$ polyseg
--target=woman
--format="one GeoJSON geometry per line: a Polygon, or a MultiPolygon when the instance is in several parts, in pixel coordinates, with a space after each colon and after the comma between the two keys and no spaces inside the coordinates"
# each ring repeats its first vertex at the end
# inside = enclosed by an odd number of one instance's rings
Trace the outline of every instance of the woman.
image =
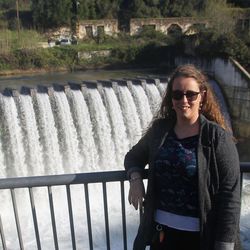
{"type": "Polygon", "coordinates": [[[182,65],[175,70],[168,84],[166,93],[162,102],[158,117],[154,121],[146,133],[134,147],[125,155],[125,168],[130,181],[129,201],[136,209],[143,204],[143,215],[134,244],[134,250],[140,250],[145,249],[146,245],[150,245],[152,250],[162,249],[167,250],[227,250],[240,249],[239,242],[240,192],[239,163],[238,154],[231,133],[227,126],[204,75],[192,65],[182,65]],[[141,173],[147,164],[149,165],[147,191],[145,195],[141,173]]]}

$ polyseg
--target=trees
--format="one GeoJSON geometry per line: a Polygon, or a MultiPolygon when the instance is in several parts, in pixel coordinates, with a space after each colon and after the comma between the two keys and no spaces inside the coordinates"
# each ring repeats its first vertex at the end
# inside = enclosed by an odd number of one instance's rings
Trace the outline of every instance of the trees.
{"type": "Polygon", "coordinates": [[[205,5],[204,11],[200,12],[200,16],[203,17],[207,18],[209,21],[210,27],[213,28],[215,34],[216,33],[221,34],[230,33],[235,31],[236,21],[234,17],[232,9],[228,7],[226,0],[209,0],[205,5]]]}
{"type": "Polygon", "coordinates": [[[231,4],[235,4],[233,5],[241,7],[245,8],[249,8],[250,6],[250,0],[228,0],[227,2],[231,4]]]}
{"type": "Polygon", "coordinates": [[[16,2],[15,0],[0,0],[0,8],[1,10],[6,9],[8,9],[15,8],[16,2]]]}
{"type": "Polygon", "coordinates": [[[70,24],[71,17],[71,13],[72,1],[70,0],[52,0],[54,1],[46,0],[32,0],[31,11],[32,9],[34,24],[35,24],[37,28],[44,29],[59,26],[65,24],[70,24]]]}

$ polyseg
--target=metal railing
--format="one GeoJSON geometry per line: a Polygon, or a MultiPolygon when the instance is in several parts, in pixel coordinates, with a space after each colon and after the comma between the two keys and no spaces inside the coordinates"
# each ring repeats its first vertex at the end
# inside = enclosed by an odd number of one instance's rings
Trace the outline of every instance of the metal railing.
{"type": "MultiPolygon", "coordinates": [[[[125,188],[124,184],[127,179],[125,171],[110,171],[106,172],[99,172],[76,174],[55,175],[45,176],[23,177],[0,179],[0,189],[5,189],[10,190],[11,196],[11,200],[13,208],[18,239],[20,249],[25,250],[19,216],[15,189],[28,188],[30,204],[33,218],[33,223],[36,240],[36,246],[38,250],[42,249],[36,210],[33,188],[38,187],[45,187],[47,188],[53,236],[53,243],[55,250],[59,249],[56,220],[53,197],[52,187],[62,185],[66,187],[66,192],[70,230],[72,249],[77,249],[76,247],[75,226],[73,213],[71,195],[71,185],[75,185],[80,184],[84,185],[85,203],[89,244],[89,248],[90,250],[94,249],[93,242],[93,238],[90,203],[89,192],[89,184],[98,183],[102,185],[103,204],[105,224],[106,246],[108,250],[111,249],[108,206],[107,191],[107,183],[112,182],[120,182],[121,208],[123,243],[123,249],[128,250],[127,237],[127,229],[125,204],[126,200],[125,193],[125,188]]],[[[0,231],[2,247],[3,250],[8,250],[4,232],[4,226],[0,215],[0,231]]],[[[250,173],[250,162],[241,162],[241,184],[243,180],[243,173],[250,173]]],[[[144,173],[144,178],[147,178],[147,169],[144,173]]]]}

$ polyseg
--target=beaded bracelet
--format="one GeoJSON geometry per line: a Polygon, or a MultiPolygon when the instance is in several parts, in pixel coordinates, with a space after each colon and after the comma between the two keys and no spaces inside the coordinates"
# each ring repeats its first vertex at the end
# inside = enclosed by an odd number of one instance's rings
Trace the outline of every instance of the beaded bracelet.
{"type": "Polygon", "coordinates": [[[128,181],[131,182],[129,183],[134,182],[140,179],[141,181],[142,178],[138,176],[138,177],[132,178],[128,181]]]}

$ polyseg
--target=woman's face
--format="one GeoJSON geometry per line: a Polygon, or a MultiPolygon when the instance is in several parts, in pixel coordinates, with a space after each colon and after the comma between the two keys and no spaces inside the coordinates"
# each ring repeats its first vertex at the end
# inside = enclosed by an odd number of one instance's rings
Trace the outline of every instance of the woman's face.
{"type": "Polygon", "coordinates": [[[173,81],[172,92],[172,100],[173,108],[176,112],[177,120],[183,120],[196,121],[199,116],[199,112],[200,104],[202,101],[202,96],[200,92],[199,86],[197,82],[194,78],[188,77],[178,77],[173,81]]]}

